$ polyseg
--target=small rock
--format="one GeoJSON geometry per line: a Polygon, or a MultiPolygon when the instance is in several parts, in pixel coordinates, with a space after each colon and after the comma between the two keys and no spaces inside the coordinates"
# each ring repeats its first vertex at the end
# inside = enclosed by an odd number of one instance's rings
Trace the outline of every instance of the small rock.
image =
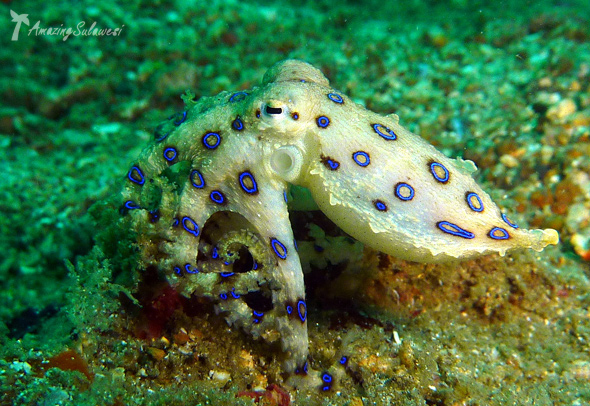
{"type": "Polygon", "coordinates": [[[505,154],[500,157],[500,161],[505,167],[509,168],[513,168],[518,167],[519,163],[519,161],[514,157],[508,154],[505,154]]]}
{"type": "Polygon", "coordinates": [[[166,356],[166,352],[164,350],[154,347],[147,347],[146,352],[151,355],[156,361],[160,361],[161,360],[166,356]]]}
{"type": "Polygon", "coordinates": [[[564,99],[557,104],[548,109],[546,115],[549,120],[555,122],[563,119],[572,114],[576,112],[577,108],[573,100],[569,99],[564,99]]]}
{"type": "Polygon", "coordinates": [[[252,354],[245,350],[242,350],[240,354],[239,361],[239,365],[244,368],[253,369],[254,367],[254,362],[252,354]]]}
{"type": "Polygon", "coordinates": [[[13,361],[10,367],[10,368],[18,372],[23,372],[26,374],[30,374],[32,369],[30,364],[26,362],[17,361],[13,361]]]}
{"type": "Polygon", "coordinates": [[[231,380],[231,376],[229,372],[221,370],[212,370],[209,372],[209,376],[211,380],[221,387],[231,380]]]}
{"type": "Polygon", "coordinates": [[[352,406],[363,406],[363,403],[362,398],[358,397],[353,397],[350,402],[349,405],[352,406]]]}
{"type": "Polygon", "coordinates": [[[569,372],[575,379],[585,381],[590,381],[590,362],[582,360],[577,360],[572,363],[569,372]]]}
{"type": "Polygon", "coordinates": [[[175,344],[179,345],[183,345],[187,343],[190,339],[190,338],[187,332],[184,328],[181,328],[177,333],[173,335],[173,340],[175,344]]]}
{"type": "Polygon", "coordinates": [[[570,205],[567,216],[565,221],[567,227],[569,231],[573,233],[583,228],[589,224],[589,209],[585,203],[576,203],[571,205],[570,205]]]}
{"type": "Polygon", "coordinates": [[[543,77],[545,78],[541,78],[538,83],[539,87],[543,88],[547,88],[552,86],[553,82],[551,78],[549,77],[543,77]]]}
{"type": "Polygon", "coordinates": [[[574,80],[570,85],[569,90],[572,91],[576,91],[576,92],[581,90],[582,88],[580,82],[579,82],[576,80],[574,80]]]}
{"type": "Polygon", "coordinates": [[[590,230],[586,230],[586,233],[576,233],[572,236],[570,241],[575,251],[580,257],[586,261],[590,261],[590,230]]]}

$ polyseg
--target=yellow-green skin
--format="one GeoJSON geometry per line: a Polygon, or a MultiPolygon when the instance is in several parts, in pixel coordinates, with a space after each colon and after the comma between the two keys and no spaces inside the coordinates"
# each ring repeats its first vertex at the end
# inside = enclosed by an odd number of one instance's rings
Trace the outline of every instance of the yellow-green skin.
{"type": "Polygon", "coordinates": [[[195,294],[212,298],[228,321],[270,342],[280,340],[285,354],[284,368],[291,373],[305,369],[308,352],[304,281],[289,219],[285,194],[290,183],[308,188],[320,209],[347,233],[377,250],[412,261],[431,262],[467,258],[494,252],[503,255],[513,248],[531,248],[539,251],[559,241],[556,230],[525,230],[515,227],[470,176],[476,169],[473,162],[449,159],[418,136],[401,127],[396,116],[381,116],[366,109],[330,87],[328,81],[319,70],[302,61],[288,60],[274,66],[265,74],[262,85],[247,92],[225,93],[195,102],[188,100],[186,115],[179,115],[158,129],[157,140],[143,152],[129,173],[123,199],[139,237],[144,267],[155,266],[166,274],[170,282],[186,295],[195,294]],[[228,276],[240,246],[246,246],[258,267],[228,276]],[[263,309],[245,299],[246,294],[261,291],[268,302],[263,309]],[[214,246],[221,257],[215,260],[214,246]],[[213,230],[202,238],[205,228],[213,230]]]}

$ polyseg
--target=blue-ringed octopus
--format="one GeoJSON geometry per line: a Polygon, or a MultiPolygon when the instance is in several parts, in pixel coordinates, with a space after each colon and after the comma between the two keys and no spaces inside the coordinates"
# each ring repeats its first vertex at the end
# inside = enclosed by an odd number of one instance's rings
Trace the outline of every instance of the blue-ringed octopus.
{"type": "Polygon", "coordinates": [[[155,138],[130,167],[121,197],[122,212],[131,222],[141,254],[141,267],[154,266],[165,274],[170,284],[183,294],[203,296],[213,300],[218,311],[228,322],[270,342],[280,341],[284,356],[284,369],[289,372],[306,372],[308,359],[307,308],[303,273],[288,213],[288,195],[290,184],[307,189],[320,210],[350,236],[381,252],[412,261],[433,262],[462,259],[519,248],[531,248],[538,251],[559,241],[556,230],[524,230],[509,219],[471,177],[477,166],[471,161],[449,158],[421,138],[400,125],[397,115],[384,116],[371,112],[331,86],[321,71],[303,61],[285,60],[268,69],[260,86],[247,91],[227,92],[194,101],[189,93],[184,99],[187,108],[156,127],[155,138]]]}

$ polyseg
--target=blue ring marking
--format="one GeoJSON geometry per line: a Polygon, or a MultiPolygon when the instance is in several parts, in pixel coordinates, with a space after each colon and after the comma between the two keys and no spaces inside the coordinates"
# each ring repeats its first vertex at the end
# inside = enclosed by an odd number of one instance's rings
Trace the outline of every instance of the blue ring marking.
{"type": "Polygon", "coordinates": [[[397,135],[389,128],[381,124],[377,123],[378,124],[372,124],[372,126],[375,132],[383,138],[387,140],[395,140],[397,139],[397,135]]]}
{"type": "Polygon", "coordinates": [[[156,209],[152,211],[149,211],[149,216],[150,222],[155,223],[159,220],[160,216],[160,213],[158,209],[156,209]]]}
{"type": "Polygon", "coordinates": [[[196,237],[198,237],[200,232],[198,226],[194,220],[187,216],[184,216],[182,220],[182,224],[184,229],[191,234],[192,234],[196,237]],[[189,224],[192,225],[192,228],[189,227],[189,224]]]}
{"type": "Polygon", "coordinates": [[[329,118],[325,116],[318,116],[316,120],[318,127],[323,128],[325,128],[329,126],[330,122],[329,118]]]}
{"type": "Polygon", "coordinates": [[[181,275],[182,273],[181,274],[181,269],[178,267],[174,267],[174,271],[177,275],[181,275]]]}
{"type": "Polygon", "coordinates": [[[175,121],[172,123],[176,126],[178,126],[182,124],[186,119],[187,115],[187,111],[183,111],[182,113],[178,113],[175,117],[175,121]],[[182,117],[177,117],[180,115],[182,115],[182,117]]]}
{"type": "Polygon", "coordinates": [[[493,239],[498,240],[506,240],[510,238],[510,237],[509,233],[505,229],[498,227],[494,227],[489,231],[488,236],[493,239]],[[499,235],[496,234],[500,233],[499,234],[499,235]]]}
{"type": "Polygon", "coordinates": [[[226,293],[222,293],[219,295],[221,299],[226,300],[227,300],[228,297],[226,293]]]}
{"type": "Polygon", "coordinates": [[[223,276],[221,277],[226,278],[234,275],[234,272],[220,272],[220,276],[223,276]]]}
{"type": "Polygon", "coordinates": [[[206,184],[203,175],[198,170],[194,169],[193,169],[189,175],[189,179],[194,187],[200,189],[204,188],[206,184]],[[195,181],[195,175],[197,176],[198,180],[198,182],[195,181]]]}
{"type": "Polygon", "coordinates": [[[274,252],[279,258],[283,260],[287,258],[287,249],[284,244],[279,241],[279,240],[275,238],[271,238],[271,246],[274,252]]]}
{"type": "Polygon", "coordinates": [[[331,93],[327,94],[327,96],[330,100],[336,103],[341,104],[345,101],[343,99],[339,94],[335,93],[331,93]]]}
{"type": "Polygon", "coordinates": [[[218,259],[219,257],[218,250],[217,246],[215,246],[212,251],[212,258],[214,259],[218,259]]]}
{"type": "Polygon", "coordinates": [[[214,203],[219,204],[225,204],[226,202],[225,196],[221,192],[217,190],[213,190],[210,194],[210,198],[214,203]]]}
{"type": "Polygon", "coordinates": [[[502,212],[501,216],[504,222],[510,226],[515,229],[518,229],[519,227],[518,225],[510,221],[507,216],[503,213],[502,212]]]}
{"type": "Polygon", "coordinates": [[[327,168],[333,171],[337,170],[339,168],[340,164],[339,162],[329,157],[322,155],[321,154],[320,158],[320,162],[324,164],[327,168]]]}
{"type": "Polygon", "coordinates": [[[412,200],[415,194],[415,192],[412,186],[406,183],[401,182],[395,185],[395,194],[400,200],[404,201],[408,201],[412,200]],[[407,195],[402,194],[403,191],[409,191],[409,195],[405,196],[407,195]]]}
{"type": "Polygon", "coordinates": [[[232,122],[232,128],[236,130],[237,131],[241,131],[244,129],[244,125],[242,121],[239,117],[235,117],[237,118],[232,122]]]}
{"type": "Polygon", "coordinates": [[[171,162],[176,158],[178,154],[176,149],[172,147],[166,147],[163,152],[163,156],[166,161],[171,162]]]}
{"type": "Polygon", "coordinates": [[[383,202],[380,200],[376,200],[373,202],[376,209],[384,212],[388,210],[387,205],[383,202]]]}
{"type": "Polygon", "coordinates": [[[323,373],[325,374],[322,374],[322,381],[326,383],[331,383],[333,379],[331,375],[327,373],[323,373]]]}
{"type": "Polygon", "coordinates": [[[125,208],[129,209],[127,210],[140,209],[140,208],[136,203],[131,200],[129,200],[124,203],[125,208]]]}
{"type": "Polygon", "coordinates": [[[163,123],[159,125],[155,128],[154,134],[154,138],[157,144],[165,139],[171,134],[172,130],[165,132],[165,133],[162,131],[167,123],[163,123]]]}
{"type": "Polygon", "coordinates": [[[339,361],[340,364],[343,365],[347,363],[348,359],[348,357],[346,356],[342,356],[340,360],[339,361]]]}
{"type": "Polygon", "coordinates": [[[219,133],[213,132],[207,132],[202,138],[202,142],[206,148],[211,149],[215,149],[219,146],[221,141],[221,137],[219,133]],[[215,138],[215,141],[212,145],[208,140],[212,138],[211,137],[215,138]]]}
{"type": "Polygon", "coordinates": [[[199,271],[196,267],[191,269],[192,265],[190,263],[186,263],[188,264],[185,264],[185,270],[186,272],[191,274],[195,274],[199,273],[199,271]]]}
{"type": "Polygon", "coordinates": [[[258,268],[258,264],[255,260],[254,263],[252,270],[257,270],[258,268]]]}
{"type": "Polygon", "coordinates": [[[297,243],[295,239],[293,239],[293,244],[296,251],[298,251],[298,247],[297,243]]]}
{"type": "Polygon", "coordinates": [[[245,192],[249,194],[257,194],[258,192],[258,188],[257,183],[252,173],[248,171],[243,171],[239,176],[239,181],[240,185],[245,192]],[[246,186],[244,182],[245,177],[249,179],[252,185],[251,187],[246,186]]]}
{"type": "Polygon", "coordinates": [[[291,315],[293,311],[293,307],[291,305],[287,305],[286,308],[287,314],[291,315]]]}
{"type": "Polygon", "coordinates": [[[252,312],[254,316],[260,317],[264,316],[264,313],[263,312],[259,312],[255,310],[252,311],[252,312]]]}
{"type": "Polygon", "coordinates": [[[235,286],[230,293],[231,293],[232,297],[236,299],[241,297],[242,296],[236,293],[235,292],[235,286]]]}
{"type": "Polygon", "coordinates": [[[243,91],[239,91],[231,95],[229,99],[229,102],[233,103],[234,102],[238,102],[244,100],[248,95],[249,94],[243,91]]]}
{"type": "Polygon", "coordinates": [[[288,191],[284,190],[283,195],[285,203],[288,203],[287,192],[288,191]]]}
{"type": "Polygon", "coordinates": [[[433,162],[428,166],[430,166],[430,170],[433,176],[438,182],[445,183],[449,180],[449,172],[447,168],[443,165],[437,162],[433,162]],[[445,173],[443,177],[440,177],[436,172],[435,168],[439,168],[443,169],[444,173],[445,173]]]}
{"type": "Polygon", "coordinates": [[[370,159],[369,154],[363,151],[358,151],[354,153],[353,153],[352,157],[356,164],[357,164],[362,167],[367,167],[370,163],[370,159]],[[359,159],[359,156],[365,158],[363,159],[359,159]]]}
{"type": "Polygon", "coordinates": [[[295,374],[307,374],[308,370],[308,362],[306,361],[302,367],[296,367],[295,372],[295,374]]]}
{"type": "Polygon", "coordinates": [[[297,309],[299,317],[302,322],[305,322],[307,315],[307,310],[305,301],[301,300],[300,299],[297,303],[297,309]]]}
{"type": "Polygon", "coordinates": [[[331,170],[335,170],[340,166],[339,162],[329,159],[328,158],[327,162],[331,170]]]}
{"type": "Polygon", "coordinates": [[[141,186],[145,183],[145,178],[143,173],[140,168],[136,165],[135,165],[129,170],[128,175],[128,179],[134,183],[135,183],[141,186]]]}
{"type": "Polygon", "coordinates": [[[292,116],[293,120],[298,120],[299,116],[300,115],[296,112],[295,112],[291,114],[293,115],[292,116]]]}
{"type": "Polygon", "coordinates": [[[177,227],[179,224],[180,223],[178,218],[174,218],[171,226],[173,227],[177,227]]]}
{"type": "Polygon", "coordinates": [[[445,221],[441,221],[437,223],[437,227],[442,231],[449,234],[468,239],[472,239],[475,237],[474,233],[468,231],[452,223],[445,221]]]}
{"type": "Polygon", "coordinates": [[[482,212],[484,209],[483,203],[479,195],[473,192],[468,192],[466,195],[466,199],[467,203],[471,209],[472,210],[476,212],[482,212]],[[474,204],[472,200],[474,197],[475,199],[478,204],[474,204]]]}

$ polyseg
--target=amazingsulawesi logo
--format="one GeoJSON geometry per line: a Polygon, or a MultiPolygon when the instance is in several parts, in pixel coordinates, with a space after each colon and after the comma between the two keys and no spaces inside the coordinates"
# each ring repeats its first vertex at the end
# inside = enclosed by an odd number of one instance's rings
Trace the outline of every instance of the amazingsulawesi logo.
{"type": "MultiPolygon", "coordinates": [[[[96,28],[97,23],[93,22],[89,28],[84,28],[87,22],[83,21],[79,22],[75,27],[63,27],[62,23],[60,27],[42,27],[39,20],[28,31],[28,36],[30,36],[33,31],[35,36],[62,36],[65,42],[71,35],[76,36],[120,36],[124,26],[113,28],[96,28]]],[[[12,20],[16,25],[11,40],[14,41],[18,41],[20,29],[22,24],[29,26],[28,14],[18,14],[12,10],[10,10],[12,20]]]]}

